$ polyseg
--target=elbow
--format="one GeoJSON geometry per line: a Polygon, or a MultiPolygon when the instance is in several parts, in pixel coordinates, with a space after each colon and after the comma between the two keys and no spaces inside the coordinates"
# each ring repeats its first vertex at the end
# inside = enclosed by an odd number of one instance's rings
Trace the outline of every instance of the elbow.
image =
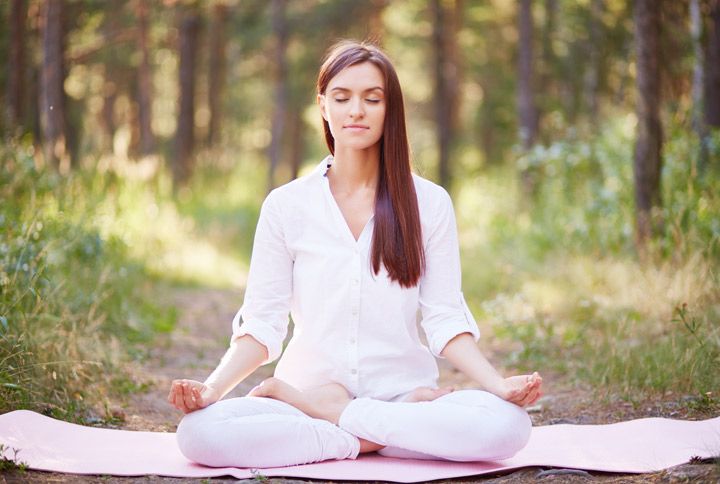
{"type": "Polygon", "coordinates": [[[443,346],[441,350],[436,353],[443,358],[447,358],[455,354],[463,348],[467,348],[467,344],[471,344],[475,348],[475,344],[472,333],[468,332],[462,332],[449,339],[443,346]]]}

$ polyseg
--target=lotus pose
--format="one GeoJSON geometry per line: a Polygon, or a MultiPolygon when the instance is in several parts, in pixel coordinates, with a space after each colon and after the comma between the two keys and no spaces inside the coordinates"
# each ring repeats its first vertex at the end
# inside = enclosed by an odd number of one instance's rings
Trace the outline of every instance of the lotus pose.
{"type": "Polygon", "coordinates": [[[185,413],[176,431],[179,448],[188,459],[207,466],[278,467],[336,459],[355,459],[360,453],[373,452],[392,457],[473,461],[509,458],[526,445],[532,425],[524,407],[540,398],[542,380],[538,373],[502,378],[478,349],[479,330],[461,292],[461,271],[455,214],[449,194],[441,187],[411,172],[402,93],[397,75],[386,54],[372,44],[344,41],[332,46],[321,68],[317,83],[317,100],[329,153],[312,172],[273,190],[263,202],[254,242],[244,302],[233,321],[229,349],[206,381],[174,380],[167,401],[185,413]],[[437,358],[445,358],[477,385],[472,389],[438,388],[437,358]],[[221,399],[259,366],[278,360],[273,377],[262,382],[243,397],[221,399]],[[289,322],[291,314],[295,332],[282,353],[289,322]],[[418,337],[418,317],[428,345],[418,337]]]}

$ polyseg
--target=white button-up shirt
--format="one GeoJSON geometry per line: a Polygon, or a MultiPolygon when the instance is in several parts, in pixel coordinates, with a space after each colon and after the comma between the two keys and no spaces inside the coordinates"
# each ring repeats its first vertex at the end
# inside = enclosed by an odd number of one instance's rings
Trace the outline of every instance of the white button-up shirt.
{"type": "Polygon", "coordinates": [[[384,264],[377,275],[373,273],[370,254],[374,220],[372,216],[356,242],[331,192],[326,172],[334,159],[329,155],[310,173],[273,190],[263,202],[256,231],[244,301],[232,323],[233,339],[248,333],[267,347],[269,356],[262,364],[273,363],[281,354],[291,314],[294,325],[293,335],[276,367],[274,375],[301,390],[332,382],[343,384],[353,396],[392,400],[420,386],[436,387],[439,374],[436,361],[447,342],[460,333],[469,332],[478,341],[479,329],[461,293],[461,270],[455,217],[451,199],[443,188],[413,173],[418,201],[427,268],[415,288],[404,288],[390,279],[384,264]],[[428,346],[421,342],[418,332],[418,310],[428,346]]]}

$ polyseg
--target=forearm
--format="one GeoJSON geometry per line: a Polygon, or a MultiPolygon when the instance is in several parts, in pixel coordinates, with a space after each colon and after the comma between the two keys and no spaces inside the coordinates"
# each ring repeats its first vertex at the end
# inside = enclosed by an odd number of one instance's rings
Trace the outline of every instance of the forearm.
{"type": "Polygon", "coordinates": [[[476,382],[484,390],[497,394],[503,384],[504,379],[484,356],[479,349],[470,333],[461,333],[450,340],[440,354],[447,359],[455,367],[468,377],[476,382]]]}
{"type": "Polygon", "coordinates": [[[267,357],[268,355],[266,347],[248,334],[234,340],[216,368],[206,380],[205,384],[212,387],[218,391],[222,398],[249,375],[254,372],[267,357]]]}

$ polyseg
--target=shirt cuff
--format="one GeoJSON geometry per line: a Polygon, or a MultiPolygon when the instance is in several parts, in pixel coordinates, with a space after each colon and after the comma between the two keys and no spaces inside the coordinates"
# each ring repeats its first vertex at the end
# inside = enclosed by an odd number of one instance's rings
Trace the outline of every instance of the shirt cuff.
{"type": "Polygon", "coordinates": [[[261,362],[260,366],[270,363],[278,359],[282,352],[282,341],[279,341],[275,332],[269,324],[255,319],[244,319],[240,310],[236,315],[233,321],[233,331],[231,339],[231,344],[235,339],[248,334],[265,346],[268,352],[268,358],[261,362]]]}
{"type": "Polygon", "coordinates": [[[431,353],[436,357],[440,359],[446,359],[440,354],[448,342],[458,335],[467,332],[471,333],[475,342],[479,342],[480,332],[477,324],[472,314],[465,301],[463,294],[461,292],[461,299],[464,318],[452,322],[448,321],[442,331],[436,332],[428,343],[431,353]]]}

